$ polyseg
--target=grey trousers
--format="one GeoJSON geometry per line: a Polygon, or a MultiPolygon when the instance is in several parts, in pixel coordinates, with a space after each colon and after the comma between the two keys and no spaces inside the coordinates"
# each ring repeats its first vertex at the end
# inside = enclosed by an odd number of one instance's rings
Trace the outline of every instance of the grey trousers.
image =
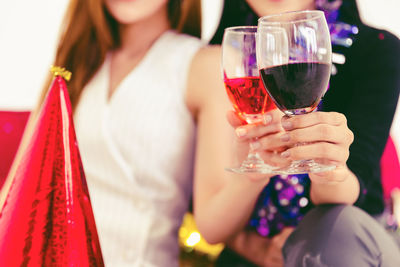
{"type": "Polygon", "coordinates": [[[362,210],[354,206],[342,205],[321,205],[309,211],[287,240],[284,246],[283,251],[286,267],[373,267],[400,267],[400,250],[392,238],[378,222],[362,210]]]}

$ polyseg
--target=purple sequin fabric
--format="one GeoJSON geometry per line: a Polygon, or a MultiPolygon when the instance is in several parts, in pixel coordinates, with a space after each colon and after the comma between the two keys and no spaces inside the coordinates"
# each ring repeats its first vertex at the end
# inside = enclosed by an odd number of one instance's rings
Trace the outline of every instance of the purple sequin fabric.
{"type": "Polygon", "coordinates": [[[340,14],[339,9],[342,4],[342,0],[316,0],[315,2],[317,9],[322,10],[325,14],[326,19],[328,23],[329,28],[331,37],[332,45],[336,45],[340,46],[349,47],[353,44],[354,37],[358,34],[358,28],[357,26],[344,23],[338,20],[340,14]]]}
{"type": "MultiPolygon", "coordinates": [[[[307,174],[301,174],[297,175],[274,176],[268,185],[264,189],[259,197],[248,224],[249,228],[254,230],[262,236],[267,237],[271,237],[279,233],[284,227],[291,226],[296,226],[308,210],[312,208],[312,204],[309,197],[310,180],[307,174]]],[[[330,31],[332,44],[337,46],[350,47],[353,43],[354,38],[358,31],[357,26],[348,24],[338,21],[339,15],[339,9],[343,0],[316,0],[317,9],[324,11],[330,31]]]]}
{"type": "Polygon", "coordinates": [[[310,182],[307,174],[303,174],[286,176],[282,175],[273,177],[260,195],[253,213],[249,222],[249,227],[256,230],[261,236],[270,237],[278,233],[286,226],[296,226],[303,217],[306,212],[312,207],[308,197],[310,182]]]}

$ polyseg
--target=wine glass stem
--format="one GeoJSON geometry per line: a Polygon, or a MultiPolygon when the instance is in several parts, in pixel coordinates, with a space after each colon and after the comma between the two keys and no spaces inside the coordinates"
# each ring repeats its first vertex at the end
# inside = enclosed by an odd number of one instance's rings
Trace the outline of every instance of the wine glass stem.
{"type": "MultiPolygon", "coordinates": [[[[249,151],[246,159],[243,161],[242,166],[242,167],[251,168],[257,168],[261,166],[264,166],[265,164],[263,160],[260,156],[255,150],[251,144],[249,147],[249,151]]],[[[257,138],[253,139],[256,140],[257,140],[257,138]]]]}
{"type": "Polygon", "coordinates": [[[261,158],[257,152],[252,153],[250,152],[245,160],[243,161],[242,166],[242,167],[246,168],[255,169],[261,166],[264,166],[265,164],[263,160],[261,158]]]}

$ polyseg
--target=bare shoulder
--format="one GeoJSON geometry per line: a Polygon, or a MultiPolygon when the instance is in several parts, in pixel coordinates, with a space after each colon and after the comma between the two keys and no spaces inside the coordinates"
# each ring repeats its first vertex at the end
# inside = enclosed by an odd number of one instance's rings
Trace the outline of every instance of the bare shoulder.
{"type": "Polygon", "coordinates": [[[193,59],[191,68],[189,74],[189,78],[197,80],[198,78],[204,82],[214,82],[213,78],[219,81],[222,79],[221,70],[221,50],[220,46],[214,45],[212,46],[206,46],[200,49],[196,54],[193,59]],[[202,79],[208,79],[206,81],[202,79]]]}
{"type": "Polygon", "coordinates": [[[206,63],[208,63],[214,61],[220,61],[221,57],[221,49],[220,45],[207,45],[209,46],[202,47],[196,54],[193,60],[193,65],[200,65],[206,63]]]}
{"type": "Polygon", "coordinates": [[[221,62],[221,47],[218,45],[206,46],[200,49],[193,58],[189,72],[187,88],[186,101],[189,108],[195,115],[201,107],[214,99],[218,99],[221,96],[225,97],[225,92],[222,75],[221,62]]]}

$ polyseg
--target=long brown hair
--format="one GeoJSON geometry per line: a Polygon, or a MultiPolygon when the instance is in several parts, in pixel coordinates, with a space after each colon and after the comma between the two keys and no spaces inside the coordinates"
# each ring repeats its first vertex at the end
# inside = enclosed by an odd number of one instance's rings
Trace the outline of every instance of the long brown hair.
{"type": "MultiPolygon", "coordinates": [[[[108,12],[102,0],[71,0],[63,24],[65,28],[63,29],[55,57],[54,65],[63,67],[72,72],[72,77],[68,84],[68,89],[73,109],[75,108],[85,85],[89,82],[104,61],[108,51],[119,46],[120,42],[120,37],[118,33],[118,23],[108,12]]],[[[181,32],[200,37],[201,31],[201,4],[200,0],[170,0],[168,4],[168,14],[171,27],[181,32]]],[[[51,83],[52,76],[50,74],[46,83],[39,103],[41,103],[51,83]]]]}

